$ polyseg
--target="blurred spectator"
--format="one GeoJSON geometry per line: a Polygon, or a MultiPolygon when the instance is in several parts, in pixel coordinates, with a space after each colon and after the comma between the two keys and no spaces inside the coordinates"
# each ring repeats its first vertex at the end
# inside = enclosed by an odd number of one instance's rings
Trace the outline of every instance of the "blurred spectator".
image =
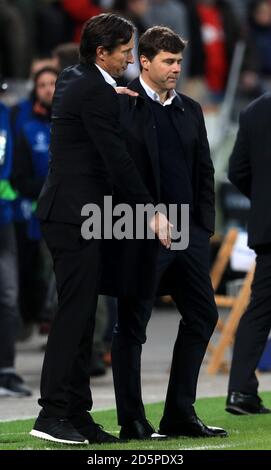
{"type": "Polygon", "coordinates": [[[27,221],[17,225],[17,232],[19,252],[20,282],[20,305],[23,318],[26,322],[36,320],[40,322],[49,321],[53,312],[49,311],[48,294],[52,273],[52,269],[49,256],[42,241],[38,221],[35,215],[35,203],[48,172],[50,129],[51,107],[57,73],[55,69],[47,67],[38,71],[34,79],[34,87],[32,101],[31,114],[21,125],[17,134],[15,147],[13,175],[13,183],[22,197],[31,203],[31,212],[27,221]],[[31,270],[28,269],[31,264],[31,270]]]}
{"type": "Polygon", "coordinates": [[[188,46],[182,64],[182,80],[186,79],[187,69],[187,64],[190,59],[190,49],[189,42],[190,38],[187,7],[184,3],[177,0],[149,0],[150,8],[146,12],[144,16],[144,20],[146,28],[151,27],[155,25],[163,25],[169,27],[185,40],[188,40],[188,46]]]}
{"type": "Polygon", "coordinates": [[[249,16],[249,28],[250,42],[254,45],[259,73],[264,77],[271,79],[271,3],[267,0],[253,0],[250,5],[249,16]]]}
{"type": "MultiPolygon", "coordinates": [[[[59,44],[72,40],[73,28],[73,23],[62,6],[62,1],[50,0],[43,0],[38,12],[37,23],[37,36],[38,52],[40,56],[50,56],[51,50],[59,44]]],[[[75,0],[74,4],[78,4],[79,0],[75,0]]]]}
{"type": "Polygon", "coordinates": [[[250,2],[249,9],[247,13],[247,48],[244,60],[244,64],[240,82],[240,96],[243,100],[245,104],[271,89],[271,1],[267,0],[254,0],[250,2]]]}
{"type": "Polygon", "coordinates": [[[29,61],[28,56],[28,47],[26,30],[22,19],[18,11],[11,3],[6,0],[0,0],[0,42],[1,46],[0,51],[0,74],[8,78],[28,77],[28,71],[29,61]]]}
{"type": "Polygon", "coordinates": [[[58,72],[62,71],[66,67],[77,64],[79,61],[79,51],[78,44],[71,42],[67,42],[69,43],[64,43],[60,44],[53,49],[49,57],[43,58],[35,58],[31,65],[30,76],[32,77],[36,75],[40,70],[46,67],[52,67],[58,70],[58,72]]]}
{"type": "Polygon", "coordinates": [[[100,14],[103,10],[98,6],[97,6],[94,0],[61,0],[63,10],[67,12],[73,20],[75,24],[74,31],[74,35],[73,39],[76,43],[80,41],[81,31],[84,22],[93,16],[100,14]]]}
{"type": "Polygon", "coordinates": [[[27,62],[25,63],[26,69],[26,73],[23,77],[28,77],[31,63],[33,58],[39,54],[38,49],[38,16],[40,8],[43,6],[43,0],[11,0],[11,2],[17,10],[24,24],[24,27],[27,38],[26,39],[26,44],[27,62]]]}
{"type": "Polygon", "coordinates": [[[51,57],[43,57],[45,58],[35,57],[32,62],[31,64],[30,73],[31,80],[41,69],[42,69],[46,67],[54,67],[55,65],[54,59],[50,56],[51,57]]]}
{"type": "MultiPolygon", "coordinates": [[[[10,185],[10,178],[12,162],[12,142],[11,131],[9,121],[9,110],[0,102],[0,396],[8,396],[21,397],[31,395],[31,391],[25,386],[23,380],[15,373],[15,342],[16,338],[19,314],[18,305],[18,288],[17,267],[16,244],[14,230],[12,222],[13,213],[11,202],[16,197],[10,185]]],[[[0,85],[0,94],[3,88],[0,85]]]]}
{"type": "Polygon", "coordinates": [[[63,70],[65,68],[69,66],[77,64],[79,61],[79,49],[77,44],[75,43],[66,43],[58,45],[52,52],[53,64],[53,65],[59,72],[63,70]]]}
{"type": "MultiPolygon", "coordinates": [[[[115,0],[113,4],[113,11],[131,20],[135,25],[137,29],[135,40],[135,48],[134,53],[135,63],[128,68],[124,75],[126,82],[135,78],[139,73],[139,64],[137,54],[137,45],[139,37],[143,34],[148,27],[162,24],[169,27],[182,37],[187,40],[189,35],[188,22],[186,6],[181,3],[177,0],[115,0]]],[[[185,79],[188,59],[189,61],[189,47],[187,53],[182,63],[182,80],[185,79]]]]}
{"type": "MultiPolygon", "coordinates": [[[[17,10],[23,22],[27,38],[26,43],[25,51],[27,55],[26,72],[24,76],[28,76],[32,59],[38,57],[43,58],[50,55],[51,49],[64,42],[70,41],[72,37],[73,23],[70,17],[63,9],[60,1],[52,0],[11,0],[10,2],[17,10]]],[[[44,63],[43,66],[50,65],[44,63]]]]}
{"type": "Polygon", "coordinates": [[[227,81],[228,74],[236,44],[241,34],[239,22],[229,3],[224,0],[183,0],[187,7],[189,15],[190,39],[190,54],[189,77],[200,79],[204,81],[209,92],[209,98],[214,102],[218,102],[222,99],[227,81]]]}
{"type": "MultiPolygon", "coordinates": [[[[13,214],[15,230],[18,256],[19,292],[19,307],[21,318],[21,323],[18,337],[23,340],[27,339],[32,332],[32,323],[35,316],[35,309],[33,303],[33,285],[32,281],[35,268],[29,266],[33,258],[28,254],[31,253],[31,245],[26,235],[27,231],[27,227],[32,214],[32,204],[30,199],[24,198],[17,193],[16,199],[13,202],[13,214]]],[[[32,114],[33,103],[32,97],[20,100],[16,105],[11,108],[10,117],[13,141],[15,142],[25,122],[29,121],[32,114]]]]}
{"type": "Polygon", "coordinates": [[[187,23],[188,23],[187,13],[186,6],[182,2],[175,0],[149,0],[150,7],[145,15],[145,21],[148,28],[155,25],[162,25],[167,26],[174,30],[177,34],[186,39],[188,38],[189,32],[187,23]]]}
{"type": "Polygon", "coordinates": [[[231,5],[232,8],[238,16],[239,20],[243,23],[246,23],[247,17],[247,13],[249,2],[251,2],[251,0],[228,0],[228,1],[231,5]]]}
{"type": "Polygon", "coordinates": [[[149,0],[115,0],[112,6],[112,10],[118,14],[125,17],[133,22],[137,29],[138,37],[145,32],[146,28],[144,17],[149,8],[149,0]]]}
{"type": "MultiPolygon", "coordinates": [[[[32,215],[32,203],[30,199],[20,196],[17,192],[17,196],[13,203],[14,221],[17,245],[18,257],[19,287],[19,305],[22,323],[20,328],[19,339],[27,339],[32,332],[32,325],[36,315],[35,299],[36,291],[33,297],[33,279],[36,274],[35,267],[31,266],[32,258],[32,244],[27,235],[27,228],[32,215]]],[[[31,119],[33,106],[33,93],[31,96],[20,100],[16,105],[11,108],[10,116],[13,141],[16,142],[21,132],[25,122],[27,122],[31,119]]]]}

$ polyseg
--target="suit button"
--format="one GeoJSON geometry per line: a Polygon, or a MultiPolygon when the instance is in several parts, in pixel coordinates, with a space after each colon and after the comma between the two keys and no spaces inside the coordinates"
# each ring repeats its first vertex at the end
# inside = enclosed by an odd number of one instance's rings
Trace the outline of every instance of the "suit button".
{"type": "Polygon", "coordinates": [[[157,126],[153,125],[153,129],[156,129],[156,127],[157,126]]]}

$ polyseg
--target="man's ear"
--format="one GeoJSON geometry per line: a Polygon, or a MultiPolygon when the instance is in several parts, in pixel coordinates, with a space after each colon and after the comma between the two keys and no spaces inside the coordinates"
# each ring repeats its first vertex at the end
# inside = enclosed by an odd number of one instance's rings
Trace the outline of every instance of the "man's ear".
{"type": "Polygon", "coordinates": [[[108,56],[108,51],[102,46],[98,46],[96,50],[96,57],[100,59],[100,60],[104,60],[104,58],[107,54],[108,56]]]}
{"type": "Polygon", "coordinates": [[[142,55],[140,57],[140,62],[143,70],[148,71],[149,69],[149,65],[150,61],[149,60],[146,56],[142,55]]]}

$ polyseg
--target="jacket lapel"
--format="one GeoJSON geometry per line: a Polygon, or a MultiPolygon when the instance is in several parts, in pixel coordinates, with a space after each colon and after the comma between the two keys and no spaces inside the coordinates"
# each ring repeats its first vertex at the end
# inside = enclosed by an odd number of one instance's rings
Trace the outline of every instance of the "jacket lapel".
{"type": "Polygon", "coordinates": [[[132,98],[133,102],[136,107],[136,111],[140,114],[142,134],[146,145],[151,162],[152,167],[155,181],[156,185],[156,189],[158,197],[160,196],[160,174],[159,159],[158,144],[157,139],[156,128],[153,117],[151,108],[148,102],[148,97],[140,83],[138,78],[128,84],[128,88],[138,92],[139,96],[135,98],[132,98]]]}

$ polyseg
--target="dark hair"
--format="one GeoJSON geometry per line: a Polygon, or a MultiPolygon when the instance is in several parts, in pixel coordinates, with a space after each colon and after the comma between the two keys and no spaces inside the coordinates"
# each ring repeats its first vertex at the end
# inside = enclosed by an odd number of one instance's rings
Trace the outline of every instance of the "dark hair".
{"type": "Polygon", "coordinates": [[[45,73],[50,73],[56,75],[57,77],[59,73],[57,69],[51,66],[47,66],[43,67],[36,72],[33,77],[34,85],[36,86],[38,80],[40,76],[44,74],[45,73]]]}
{"type": "Polygon", "coordinates": [[[37,87],[37,83],[41,75],[42,75],[45,73],[49,73],[54,74],[57,78],[59,73],[58,70],[53,67],[49,66],[44,66],[46,67],[43,67],[36,72],[33,77],[34,86],[32,91],[30,97],[33,102],[37,99],[37,95],[36,91],[37,87]]]}
{"type": "Polygon", "coordinates": [[[128,43],[135,29],[134,25],[129,21],[119,16],[110,13],[106,13],[90,18],[84,25],[82,32],[79,51],[80,51],[80,62],[86,64],[95,62],[96,56],[96,51],[98,46],[104,47],[107,51],[111,52],[119,45],[128,43]]]}
{"type": "Polygon", "coordinates": [[[155,26],[146,30],[146,31],[140,38],[138,48],[138,53],[139,57],[142,55],[146,56],[148,60],[152,61],[155,56],[161,51],[164,51],[172,53],[178,53],[183,51],[186,46],[187,42],[184,40],[176,33],[168,27],[160,26],[155,26]]]}
{"type": "Polygon", "coordinates": [[[64,68],[77,64],[79,60],[79,48],[78,44],[71,42],[67,43],[65,43],[61,44],[54,48],[52,52],[52,56],[58,60],[59,65],[59,69],[61,72],[64,68]]]}

